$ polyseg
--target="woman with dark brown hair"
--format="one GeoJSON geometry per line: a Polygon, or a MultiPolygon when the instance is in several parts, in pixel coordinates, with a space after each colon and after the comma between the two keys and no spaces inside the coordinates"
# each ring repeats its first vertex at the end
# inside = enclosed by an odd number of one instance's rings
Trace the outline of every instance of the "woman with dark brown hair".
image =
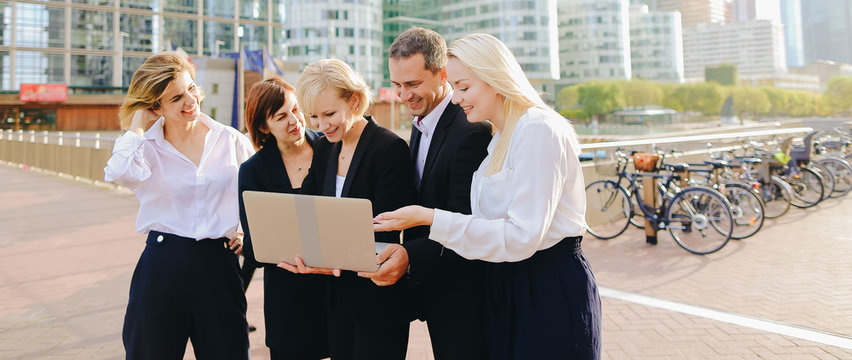
{"type": "MultiPolygon", "coordinates": [[[[296,99],[295,89],[281,78],[272,78],[255,85],[247,96],[245,119],[252,141],[258,152],[241,165],[239,173],[239,202],[240,216],[245,232],[244,254],[248,264],[255,264],[250,228],[247,221],[242,195],[245,190],[286,193],[312,194],[314,187],[310,169],[314,152],[313,147],[319,135],[314,131],[306,128],[305,118],[296,99]]],[[[266,331],[266,344],[270,349],[271,359],[319,359],[328,357],[328,336],[325,301],[326,295],[326,278],[322,275],[305,275],[293,274],[272,264],[262,264],[264,268],[264,311],[266,331]]]]}

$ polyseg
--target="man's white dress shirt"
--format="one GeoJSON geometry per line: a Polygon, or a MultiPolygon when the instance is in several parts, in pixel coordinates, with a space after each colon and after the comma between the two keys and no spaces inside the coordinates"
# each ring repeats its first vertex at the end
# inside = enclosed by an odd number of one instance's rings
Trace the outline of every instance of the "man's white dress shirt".
{"type": "Polygon", "coordinates": [[[415,184],[419,187],[419,182],[422,178],[426,160],[431,142],[438,123],[444,111],[452,99],[452,91],[450,91],[438,105],[424,117],[415,117],[412,122],[415,127],[421,132],[421,137],[419,141],[418,150],[415,161],[418,182],[415,184]]]}

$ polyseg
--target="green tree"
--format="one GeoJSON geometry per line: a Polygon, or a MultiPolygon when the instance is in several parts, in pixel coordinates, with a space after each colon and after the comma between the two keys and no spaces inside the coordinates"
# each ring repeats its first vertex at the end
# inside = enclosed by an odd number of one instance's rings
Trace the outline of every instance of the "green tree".
{"type": "Polygon", "coordinates": [[[719,115],[725,97],[722,87],[716,83],[708,83],[703,83],[685,84],[678,87],[672,94],[675,99],[680,105],[680,111],[694,111],[699,112],[705,115],[719,115]]]}
{"type": "Polygon", "coordinates": [[[826,87],[823,97],[825,103],[830,111],[835,114],[846,114],[852,111],[852,77],[848,76],[835,76],[830,79],[826,87]]]}
{"type": "Polygon", "coordinates": [[[732,86],[737,84],[737,70],[736,66],[728,64],[724,64],[718,66],[705,68],[705,80],[708,82],[715,82],[722,85],[732,86]]]}
{"type": "Polygon", "coordinates": [[[784,90],[772,87],[763,87],[762,90],[768,97],[770,104],[769,114],[775,116],[781,116],[790,115],[791,111],[792,102],[794,95],[791,91],[784,90]]]}
{"type": "Polygon", "coordinates": [[[663,92],[659,86],[652,82],[636,79],[631,80],[633,81],[621,81],[616,83],[621,87],[624,99],[625,106],[630,107],[638,107],[658,105],[662,105],[663,92]]]}
{"type": "Polygon", "coordinates": [[[581,107],[579,103],[579,94],[577,85],[573,85],[564,88],[560,90],[557,96],[557,108],[561,110],[564,109],[576,109],[581,107]]]}
{"type": "Polygon", "coordinates": [[[730,95],[733,97],[734,109],[737,115],[741,117],[752,117],[768,113],[770,110],[772,105],[769,98],[765,92],[759,88],[744,86],[740,86],[730,88],[730,95]]]}
{"type": "Polygon", "coordinates": [[[603,120],[605,115],[624,106],[623,94],[621,88],[612,82],[591,82],[578,85],[578,90],[579,102],[582,106],[583,110],[590,116],[598,116],[600,120],[603,120]]]}

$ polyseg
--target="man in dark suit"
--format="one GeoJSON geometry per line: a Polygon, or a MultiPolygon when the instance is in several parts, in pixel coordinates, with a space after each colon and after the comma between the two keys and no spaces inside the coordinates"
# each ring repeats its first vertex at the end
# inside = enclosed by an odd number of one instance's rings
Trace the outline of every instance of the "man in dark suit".
{"type": "MultiPolygon", "coordinates": [[[[416,169],[413,181],[418,190],[417,204],[431,208],[438,208],[467,214],[471,214],[470,191],[472,175],[487,154],[487,146],[491,139],[490,126],[482,123],[470,124],[460,106],[451,103],[452,89],[446,78],[447,53],[445,40],[435,31],[414,27],[402,33],[392,44],[389,51],[390,78],[397,93],[414,116],[410,147],[416,169]]],[[[439,360],[450,359],[486,359],[485,322],[484,262],[467,260],[436,242],[428,240],[429,228],[422,226],[405,230],[403,246],[410,262],[411,279],[415,282],[413,299],[418,299],[420,304],[416,316],[427,322],[435,358],[439,360]]],[[[404,262],[387,261],[372,278],[378,284],[394,283],[405,271],[404,262]]]]}

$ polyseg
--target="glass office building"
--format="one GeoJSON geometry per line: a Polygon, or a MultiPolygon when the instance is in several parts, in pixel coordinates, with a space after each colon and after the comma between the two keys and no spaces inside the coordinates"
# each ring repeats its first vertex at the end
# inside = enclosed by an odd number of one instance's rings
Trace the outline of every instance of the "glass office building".
{"type": "Polygon", "coordinates": [[[285,0],[286,15],[284,19],[284,29],[287,36],[287,60],[304,65],[326,58],[336,58],[346,62],[362,75],[369,86],[375,91],[380,87],[383,79],[382,20],[382,0],[285,0]]]}
{"type": "Polygon", "coordinates": [[[191,55],[203,56],[235,51],[243,46],[249,49],[267,49],[274,57],[284,57],[286,40],[283,25],[286,14],[284,0],[236,0],[228,1],[180,0],[90,0],[44,1],[17,0],[0,2],[0,91],[17,91],[22,83],[63,83],[68,85],[71,93],[102,92],[127,86],[134,71],[152,53],[179,47],[191,55]]]}

